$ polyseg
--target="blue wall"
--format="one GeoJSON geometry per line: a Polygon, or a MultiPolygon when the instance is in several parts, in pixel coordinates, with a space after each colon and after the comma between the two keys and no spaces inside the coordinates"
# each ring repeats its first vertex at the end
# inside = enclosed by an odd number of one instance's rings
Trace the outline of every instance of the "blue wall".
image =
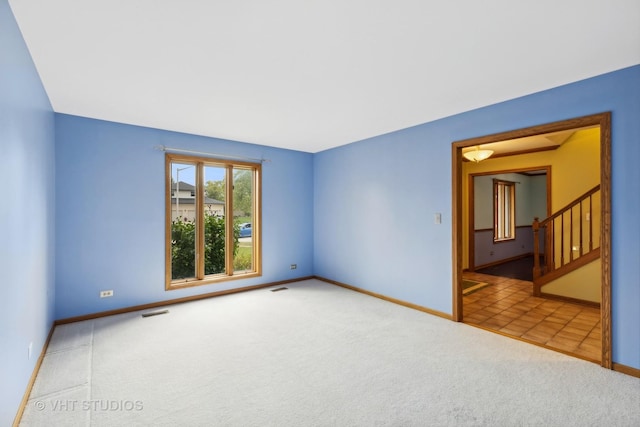
{"type": "Polygon", "coordinates": [[[56,305],[55,316],[59,319],[147,303],[313,275],[313,239],[312,154],[133,126],[60,114],[56,114],[56,305]],[[237,156],[270,159],[262,166],[263,202],[263,277],[167,291],[164,287],[165,154],[153,147],[157,145],[237,156]],[[99,298],[99,290],[114,290],[114,297],[99,298]],[[298,264],[297,270],[289,270],[292,263],[298,264]]]}
{"type": "Polygon", "coordinates": [[[314,203],[315,209],[314,246],[315,274],[447,313],[452,313],[452,275],[451,142],[460,140],[607,111],[612,111],[612,255],[613,361],[640,369],[640,262],[640,225],[638,221],[640,172],[636,162],[640,155],[640,65],[535,94],[318,153],[314,158],[314,203]],[[435,212],[442,212],[442,224],[434,224],[435,212]]]}
{"type": "Polygon", "coordinates": [[[0,0],[0,180],[2,184],[0,210],[0,425],[11,425],[53,321],[54,289],[54,171],[54,114],[28,51],[6,0],[0,0]],[[33,343],[31,359],[27,358],[29,343],[33,343]]]}
{"type": "Polygon", "coordinates": [[[141,304],[315,274],[441,311],[451,313],[451,141],[455,141],[605,111],[612,111],[612,251],[613,361],[640,369],[640,262],[640,226],[638,222],[640,170],[636,165],[640,151],[640,66],[633,67],[312,155],[311,154],[88,119],[54,113],[6,0],[0,0],[0,182],[4,183],[0,208],[0,402],[0,425],[11,424],[54,318],[58,319],[141,304]],[[272,160],[263,165],[263,277],[166,292],[164,288],[164,154],[153,147],[160,145],[272,160]],[[99,290],[114,289],[113,298],[99,299],[99,290]],[[442,224],[434,224],[434,213],[442,213],[442,224]],[[32,359],[28,359],[28,343],[33,343],[32,359]],[[290,263],[298,263],[298,270],[289,270],[290,263]]]}

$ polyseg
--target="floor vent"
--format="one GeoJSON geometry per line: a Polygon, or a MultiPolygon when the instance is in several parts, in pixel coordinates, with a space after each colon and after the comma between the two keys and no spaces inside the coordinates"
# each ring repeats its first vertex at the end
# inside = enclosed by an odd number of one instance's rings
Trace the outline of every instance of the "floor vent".
{"type": "Polygon", "coordinates": [[[286,287],[282,287],[280,288],[272,289],[271,292],[276,292],[284,290],[285,290],[289,289],[286,287]]]}
{"type": "Polygon", "coordinates": [[[165,309],[166,310],[162,310],[151,312],[143,313],[142,316],[143,318],[148,317],[160,315],[165,314],[166,314],[170,311],[165,309]]]}

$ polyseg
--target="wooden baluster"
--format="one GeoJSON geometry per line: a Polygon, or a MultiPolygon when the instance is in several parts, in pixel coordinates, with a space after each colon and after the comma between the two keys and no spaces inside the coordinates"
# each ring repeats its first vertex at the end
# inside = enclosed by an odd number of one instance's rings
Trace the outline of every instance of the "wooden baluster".
{"type": "Polygon", "coordinates": [[[593,222],[592,211],[593,213],[592,204],[592,196],[589,196],[589,251],[593,251],[593,222]]]}
{"type": "Polygon", "coordinates": [[[555,270],[555,233],[556,235],[555,226],[555,219],[552,224],[552,227],[548,228],[546,244],[547,246],[547,250],[545,250],[545,255],[547,262],[547,269],[545,273],[555,270]]]}
{"type": "Polygon", "coordinates": [[[569,215],[569,234],[570,232],[569,239],[569,262],[573,261],[574,236],[573,215],[573,207],[568,211],[569,215]]]}
{"type": "Polygon", "coordinates": [[[583,213],[582,202],[580,202],[579,209],[580,216],[579,229],[579,256],[581,257],[583,254],[584,243],[583,240],[583,213]]]}
{"type": "Polygon", "coordinates": [[[561,268],[564,264],[564,213],[560,215],[561,223],[561,232],[560,251],[560,266],[561,268]]]}

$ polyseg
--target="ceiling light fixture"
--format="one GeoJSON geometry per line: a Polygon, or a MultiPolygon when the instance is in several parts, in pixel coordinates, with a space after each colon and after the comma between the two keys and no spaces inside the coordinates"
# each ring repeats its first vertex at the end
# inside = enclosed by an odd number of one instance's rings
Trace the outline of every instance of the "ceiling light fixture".
{"type": "Polygon", "coordinates": [[[480,146],[476,146],[475,149],[470,150],[462,153],[465,158],[469,160],[477,163],[488,158],[493,154],[493,150],[480,149],[480,146]]]}

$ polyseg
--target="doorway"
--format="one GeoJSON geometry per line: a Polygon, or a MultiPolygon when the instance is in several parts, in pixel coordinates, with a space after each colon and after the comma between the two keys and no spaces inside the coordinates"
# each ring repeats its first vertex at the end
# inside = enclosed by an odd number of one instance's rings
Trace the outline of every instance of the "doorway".
{"type": "Polygon", "coordinates": [[[595,127],[599,128],[599,166],[600,195],[599,211],[593,213],[599,215],[600,221],[599,235],[600,255],[600,308],[599,312],[601,349],[600,363],[603,367],[611,368],[611,314],[610,303],[611,297],[610,280],[611,276],[610,241],[610,170],[611,166],[610,147],[610,113],[602,113],[578,118],[455,142],[452,144],[453,224],[453,318],[457,321],[464,321],[463,288],[463,271],[468,272],[470,250],[468,205],[464,197],[468,194],[469,186],[463,166],[463,150],[467,150],[471,147],[484,149],[489,148],[494,149],[494,158],[526,155],[552,149],[553,143],[535,143],[536,137],[552,135],[545,140],[554,140],[553,136],[568,132],[595,127]]]}

